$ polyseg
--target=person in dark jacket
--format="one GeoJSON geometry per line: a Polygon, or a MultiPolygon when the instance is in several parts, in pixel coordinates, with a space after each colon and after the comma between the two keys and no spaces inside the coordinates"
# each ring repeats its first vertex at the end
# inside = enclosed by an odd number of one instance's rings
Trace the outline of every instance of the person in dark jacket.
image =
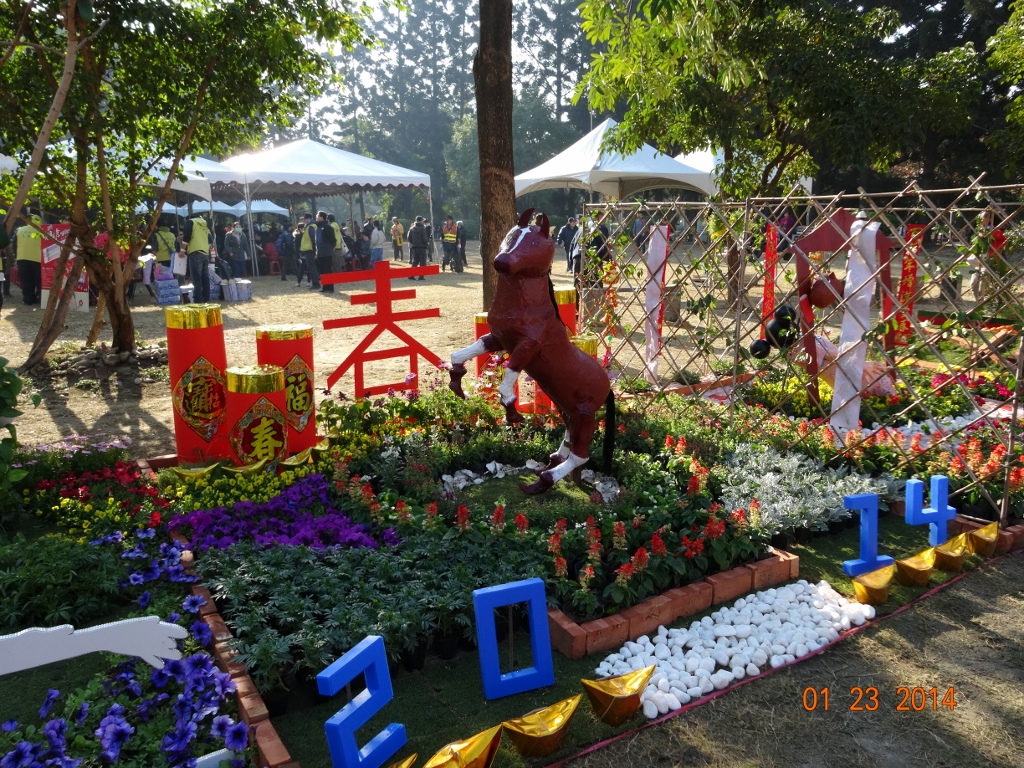
{"type": "Polygon", "coordinates": [[[457,241],[459,252],[459,256],[463,270],[468,267],[468,262],[466,254],[467,234],[463,221],[456,221],[457,231],[457,241]]]}
{"type": "Polygon", "coordinates": [[[289,271],[293,274],[298,275],[298,271],[295,264],[296,246],[294,235],[286,227],[278,236],[275,242],[281,265],[281,280],[284,282],[289,271]]]}
{"type": "Polygon", "coordinates": [[[567,272],[573,272],[572,248],[573,242],[576,238],[578,230],[577,221],[574,217],[570,217],[566,225],[562,227],[557,236],[557,242],[563,246],[567,262],[567,272]]]}
{"type": "MultiPolygon", "coordinates": [[[[328,274],[332,272],[333,253],[336,246],[336,238],[334,230],[329,221],[327,211],[318,211],[316,218],[316,231],[315,238],[316,264],[319,275],[328,274]]],[[[326,293],[334,293],[334,285],[322,285],[321,292],[326,293]]]]}
{"type": "MultiPolygon", "coordinates": [[[[426,266],[427,260],[427,252],[430,245],[430,240],[428,231],[422,216],[418,216],[414,224],[410,229],[408,235],[408,241],[410,249],[410,256],[413,267],[426,266]]],[[[418,280],[425,280],[421,275],[418,280]]],[[[410,277],[409,280],[413,280],[417,278],[410,277]]]]}

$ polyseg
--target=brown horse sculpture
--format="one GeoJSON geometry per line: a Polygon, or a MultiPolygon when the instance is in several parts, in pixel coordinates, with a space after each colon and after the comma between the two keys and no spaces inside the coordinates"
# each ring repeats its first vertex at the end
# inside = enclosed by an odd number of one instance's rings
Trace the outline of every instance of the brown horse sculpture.
{"type": "Polygon", "coordinates": [[[567,426],[566,435],[558,451],[551,455],[547,466],[534,483],[520,486],[527,494],[540,494],[588,462],[590,443],[597,424],[596,414],[606,404],[605,473],[609,472],[614,435],[614,398],[607,375],[599,363],[574,345],[557,312],[550,275],[555,245],[550,237],[547,217],[541,214],[537,227],[529,224],[533,209],[528,209],[506,237],[493,265],[498,276],[496,293],[488,314],[489,333],[470,346],[452,354],[450,387],[459,396],[465,398],[460,381],[466,372],[465,363],[481,354],[506,350],[511,354],[499,392],[510,425],[524,421],[516,409],[515,385],[521,372],[525,370],[554,402],[567,426]]]}

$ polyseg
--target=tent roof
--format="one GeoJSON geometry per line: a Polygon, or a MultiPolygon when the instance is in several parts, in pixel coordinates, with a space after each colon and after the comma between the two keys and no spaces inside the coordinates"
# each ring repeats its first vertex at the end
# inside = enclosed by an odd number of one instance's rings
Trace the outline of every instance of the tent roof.
{"type": "Polygon", "coordinates": [[[292,194],[314,194],[323,196],[376,188],[430,187],[429,175],[361,156],[308,139],[303,139],[262,152],[239,155],[224,161],[223,165],[242,177],[241,181],[234,179],[234,183],[249,183],[251,195],[258,191],[261,196],[274,196],[292,194]]]}
{"type": "Polygon", "coordinates": [[[708,195],[714,192],[708,185],[708,174],[658,152],[646,143],[637,152],[625,157],[616,152],[601,153],[601,147],[606,135],[618,123],[609,118],[584,137],[558,155],[537,167],[515,176],[516,196],[546,189],[576,188],[592,190],[619,199],[643,190],[658,187],[684,187],[708,195]]]}

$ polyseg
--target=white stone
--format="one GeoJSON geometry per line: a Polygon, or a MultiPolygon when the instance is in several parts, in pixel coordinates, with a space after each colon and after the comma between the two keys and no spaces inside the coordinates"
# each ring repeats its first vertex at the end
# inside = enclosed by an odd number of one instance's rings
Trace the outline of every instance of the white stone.
{"type": "Polygon", "coordinates": [[[706,679],[711,678],[712,672],[706,669],[702,668],[698,668],[695,673],[695,676],[700,679],[706,679]]]}
{"type": "Polygon", "coordinates": [[[715,659],[708,657],[704,657],[701,661],[698,666],[699,669],[704,669],[710,672],[714,671],[716,664],[715,659]]]}
{"type": "Polygon", "coordinates": [[[670,687],[668,681],[662,677],[657,684],[658,690],[662,692],[668,692],[670,687]]]}
{"type": "Polygon", "coordinates": [[[777,668],[781,666],[785,663],[782,655],[777,655],[771,656],[770,663],[773,668],[777,668]]]}
{"type": "Polygon", "coordinates": [[[752,663],[746,664],[745,671],[747,676],[752,677],[757,676],[760,672],[759,668],[752,663]]]}
{"type": "Polygon", "coordinates": [[[653,701],[648,700],[643,703],[643,714],[648,719],[654,719],[658,716],[659,712],[658,708],[653,701]]]}
{"type": "Polygon", "coordinates": [[[710,678],[703,678],[699,686],[702,693],[706,694],[710,693],[715,689],[715,685],[711,682],[710,678]]]}
{"type": "Polygon", "coordinates": [[[727,666],[729,662],[729,656],[726,652],[722,651],[712,651],[712,657],[716,663],[720,666],[727,666]]]}
{"type": "Polygon", "coordinates": [[[692,674],[700,667],[700,659],[691,657],[686,660],[685,665],[685,671],[692,674]]]}
{"type": "Polygon", "coordinates": [[[659,714],[666,714],[669,710],[667,698],[665,694],[659,692],[652,697],[651,700],[656,706],[659,714]]]}
{"type": "Polygon", "coordinates": [[[656,647],[654,655],[659,660],[666,660],[670,658],[671,652],[666,645],[662,644],[656,647]]]}
{"type": "Polygon", "coordinates": [[[802,643],[798,643],[796,647],[794,655],[797,659],[805,656],[810,652],[808,646],[802,643]]]}
{"type": "Polygon", "coordinates": [[[745,667],[737,665],[731,669],[731,673],[735,681],[736,680],[741,680],[745,675],[745,667]]]}
{"type": "Polygon", "coordinates": [[[731,637],[736,635],[736,630],[734,627],[726,625],[715,626],[714,633],[716,637],[731,637]]]}
{"type": "Polygon", "coordinates": [[[752,630],[750,624],[740,624],[735,627],[735,635],[737,638],[744,639],[750,636],[752,630]]]}
{"type": "Polygon", "coordinates": [[[647,635],[643,635],[636,640],[636,644],[640,646],[644,646],[649,645],[650,641],[647,635]]]}
{"type": "Polygon", "coordinates": [[[876,615],[876,611],[874,606],[868,605],[863,605],[862,609],[864,613],[866,620],[870,620],[874,619],[876,615]]]}
{"type": "Polygon", "coordinates": [[[631,657],[628,662],[631,670],[638,671],[646,666],[643,662],[642,657],[631,657]]]}
{"type": "Polygon", "coordinates": [[[723,670],[716,673],[712,676],[711,681],[716,690],[721,690],[728,686],[733,680],[732,674],[723,670]]]}
{"type": "Polygon", "coordinates": [[[679,709],[683,706],[681,702],[676,696],[671,693],[665,694],[665,699],[669,710],[674,711],[679,709]]]}
{"type": "Polygon", "coordinates": [[[658,630],[657,628],[657,633],[659,637],[667,637],[669,634],[669,630],[665,627],[663,625],[659,625],[658,630]]]}
{"type": "Polygon", "coordinates": [[[705,694],[701,686],[694,686],[687,689],[686,693],[690,698],[691,700],[698,698],[705,694]]]}

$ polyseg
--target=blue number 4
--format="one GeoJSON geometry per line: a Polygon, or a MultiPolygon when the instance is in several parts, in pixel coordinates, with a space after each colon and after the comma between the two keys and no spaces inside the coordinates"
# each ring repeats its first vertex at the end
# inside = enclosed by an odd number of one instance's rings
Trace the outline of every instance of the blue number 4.
{"type": "Polygon", "coordinates": [[[319,693],[325,696],[333,696],[360,674],[364,674],[366,688],[325,723],[326,736],[334,768],[379,768],[408,741],[404,725],[392,723],[360,750],[356,741],[356,732],[394,698],[383,639],[379,636],[369,636],[316,676],[319,693]]]}
{"type": "Polygon", "coordinates": [[[915,479],[906,482],[906,507],[905,518],[907,523],[913,525],[930,524],[930,546],[938,546],[948,539],[947,523],[956,516],[957,510],[947,505],[948,497],[948,479],[944,476],[931,476],[930,498],[931,507],[923,508],[923,482],[915,479]]]}

